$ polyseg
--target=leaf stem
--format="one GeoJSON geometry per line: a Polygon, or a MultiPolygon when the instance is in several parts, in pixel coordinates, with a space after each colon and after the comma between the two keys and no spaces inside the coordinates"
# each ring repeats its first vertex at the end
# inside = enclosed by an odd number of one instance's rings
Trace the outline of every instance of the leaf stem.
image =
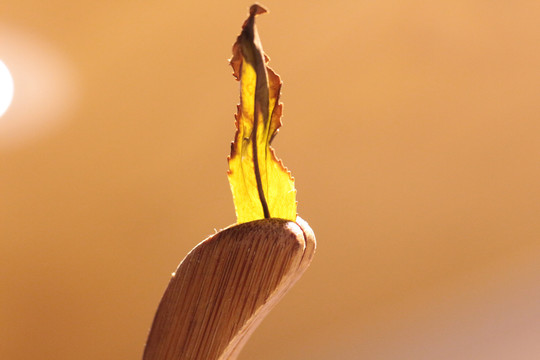
{"type": "Polygon", "coordinates": [[[258,158],[257,141],[256,137],[258,124],[257,107],[258,103],[255,102],[254,120],[254,124],[252,134],[252,147],[254,168],[254,172],[257,184],[257,188],[259,196],[263,210],[264,216],[266,218],[271,218],[270,214],[264,193],[260,171],[258,158]]]}

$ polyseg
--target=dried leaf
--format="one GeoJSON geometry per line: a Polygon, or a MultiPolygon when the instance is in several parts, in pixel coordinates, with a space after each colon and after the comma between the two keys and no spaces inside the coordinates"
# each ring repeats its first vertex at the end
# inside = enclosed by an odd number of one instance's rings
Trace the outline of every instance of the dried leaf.
{"type": "Polygon", "coordinates": [[[161,300],[152,325],[145,348],[143,360],[234,360],[257,326],[302,275],[310,263],[315,252],[316,242],[314,234],[307,223],[298,217],[296,222],[277,219],[265,219],[232,226],[211,236],[192,249],[175,271],[161,300]]]}
{"type": "Polygon", "coordinates": [[[279,218],[296,221],[296,192],[292,176],[277,157],[270,143],[281,125],[282,105],[279,100],[282,79],[266,65],[269,59],[264,53],[255,24],[255,16],[267,11],[259,5],[253,5],[233,48],[233,56],[230,62],[236,79],[240,81],[240,103],[235,117],[237,129],[229,158],[229,169],[228,176],[234,200],[238,224],[264,218],[279,218]]]}

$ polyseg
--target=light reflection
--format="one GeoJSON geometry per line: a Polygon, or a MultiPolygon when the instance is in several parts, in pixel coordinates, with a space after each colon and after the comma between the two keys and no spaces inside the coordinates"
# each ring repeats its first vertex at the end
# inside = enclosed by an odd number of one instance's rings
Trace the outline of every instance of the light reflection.
{"type": "Polygon", "coordinates": [[[0,117],[6,112],[9,107],[11,103],[13,98],[14,88],[13,79],[9,70],[2,60],[0,60],[0,117]]]}
{"type": "MultiPolygon", "coordinates": [[[[9,65],[9,71],[16,93],[10,102],[9,110],[0,118],[0,150],[18,148],[51,134],[60,129],[62,124],[66,124],[78,98],[76,75],[73,64],[68,58],[67,54],[60,52],[54,43],[13,28],[0,25],[0,39],[2,60],[9,65]]],[[[0,80],[1,87],[0,91],[4,91],[4,81],[0,80]]],[[[0,105],[5,101],[2,97],[0,105]]]]}

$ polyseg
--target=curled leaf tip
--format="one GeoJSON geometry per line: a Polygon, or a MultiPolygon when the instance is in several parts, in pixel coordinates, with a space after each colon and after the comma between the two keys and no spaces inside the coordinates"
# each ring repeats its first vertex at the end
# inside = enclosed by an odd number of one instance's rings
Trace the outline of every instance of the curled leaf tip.
{"type": "Polygon", "coordinates": [[[264,218],[280,218],[295,221],[296,217],[296,192],[293,179],[290,173],[276,156],[270,144],[281,124],[282,105],[279,101],[281,85],[281,78],[267,66],[268,59],[263,50],[255,24],[255,16],[267,12],[260,4],[251,5],[249,18],[244,22],[241,33],[233,46],[233,56],[230,61],[235,78],[240,82],[240,103],[235,117],[237,130],[231,148],[228,176],[234,200],[238,223],[246,222],[264,218]]]}
{"type": "Polygon", "coordinates": [[[262,6],[262,5],[256,3],[250,6],[250,16],[253,16],[266,13],[268,12],[267,9],[262,6]]]}

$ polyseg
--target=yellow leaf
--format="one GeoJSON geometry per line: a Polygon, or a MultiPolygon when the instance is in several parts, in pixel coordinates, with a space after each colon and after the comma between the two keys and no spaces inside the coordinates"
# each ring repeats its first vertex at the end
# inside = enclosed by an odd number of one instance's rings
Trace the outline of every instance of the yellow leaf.
{"type": "Polygon", "coordinates": [[[255,25],[255,16],[267,12],[261,5],[253,5],[233,48],[233,56],[230,61],[236,79],[240,81],[240,103],[235,117],[237,130],[231,148],[231,154],[228,159],[229,165],[228,176],[234,200],[238,223],[242,223],[265,218],[279,218],[296,221],[296,192],[292,176],[277,157],[270,143],[281,125],[282,104],[279,102],[281,79],[274,71],[267,66],[268,58],[264,53],[255,25]]]}

